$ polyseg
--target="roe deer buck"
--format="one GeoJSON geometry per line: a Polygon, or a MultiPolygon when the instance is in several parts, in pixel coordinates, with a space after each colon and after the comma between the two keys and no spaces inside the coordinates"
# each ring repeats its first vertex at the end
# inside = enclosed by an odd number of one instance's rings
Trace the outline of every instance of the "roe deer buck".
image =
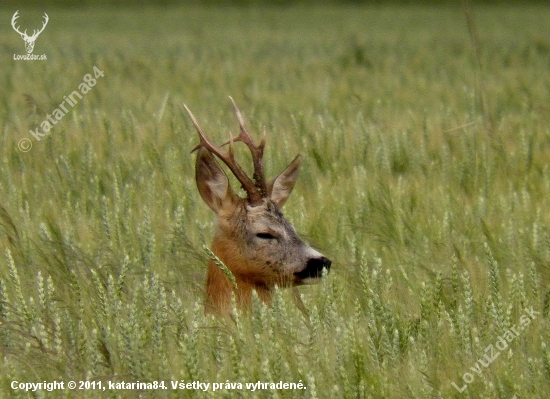
{"type": "Polygon", "coordinates": [[[231,309],[231,295],[235,292],[237,307],[246,309],[250,307],[253,289],[264,303],[269,303],[275,286],[292,286],[310,283],[321,277],[323,269],[330,269],[331,261],[302,241],[291,224],[286,220],[280,210],[289,196],[297,180],[302,156],[297,156],[284,171],[268,183],[264,175],[263,160],[265,133],[259,145],[255,144],[246,128],[240,111],[230,96],[240,128],[240,135],[219,146],[214,145],[205,135],[190,110],[184,105],[198,134],[200,142],[192,151],[199,150],[196,161],[196,181],[201,198],[217,214],[217,229],[211,250],[227,267],[236,279],[235,286],[211,258],[209,262],[206,287],[207,301],[206,310],[228,315],[231,309]],[[253,161],[253,178],[249,177],[235,159],[234,142],[241,141],[250,149],[253,161]],[[225,173],[216,161],[215,156],[224,162],[240,183],[247,196],[243,199],[234,192],[225,173]],[[220,148],[227,144],[229,148],[227,152],[220,148]]]}

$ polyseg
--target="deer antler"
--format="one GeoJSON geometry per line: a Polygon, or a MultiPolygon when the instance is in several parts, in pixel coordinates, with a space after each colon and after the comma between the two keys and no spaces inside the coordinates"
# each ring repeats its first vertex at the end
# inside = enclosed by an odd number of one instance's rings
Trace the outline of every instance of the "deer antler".
{"type": "Polygon", "coordinates": [[[18,30],[20,29],[16,26],[16,19],[19,18],[18,11],[18,9],[13,16],[12,19],[11,23],[14,30],[22,36],[27,36],[26,31],[26,29],[24,33],[18,30]]]}
{"type": "Polygon", "coordinates": [[[254,145],[251,138],[244,125],[243,119],[232,98],[232,100],[242,133],[234,140],[232,138],[221,146],[214,145],[204,134],[192,113],[184,103],[183,106],[189,115],[193,124],[195,127],[199,136],[200,142],[191,152],[203,147],[215,155],[226,164],[241,184],[242,188],[246,191],[249,202],[253,205],[257,205],[261,203],[263,198],[267,197],[267,193],[262,160],[265,143],[265,136],[259,146],[254,145]],[[234,141],[242,141],[248,146],[252,154],[254,167],[254,181],[248,177],[242,168],[237,162],[235,158],[233,144],[234,141]],[[223,151],[221,147],[229,143],[229,148],[227,152],[223,151]]]}
{"type": "Polygon", "coordinates": [[[49,19],[48,15],[45,12],[44,14],[44,20],[42,28],[38,31],[35,30],[36,33],[33,33],[33,37],[37,37],[45,28],[48,23],[49,19]]]}
{"type": "Polygon", "coordinates": [[[28,31],[26,30],[22,33],[16,25],[16,21],[18,17],[19,19],[18,11],[18,9],[13,16],[12,19],[11,23],[14,30],[18,33],[25,38],[29,39],[33,39],[37,37],[45,28],[49,20],[48,14],[44,13],[44,17],[43,17],[45,20],[41,29],[40,30],[36,30],[36,28],[33,32],[33,35],[29,37],[26,33],[28,31]]]}
{"type": "Polygon", "coordinates": [[[244,120],[240,111],[232,97],[229,97],[232,103],[240,128],[240,134],[234,139],[232,138],[221,146],[229,144],[231,145],[231,141],[240,141],[246,144],[252,154],[254,169],[253,177],[256,187],[262,196],[263,197],[267,196],[267,188],[263,166],[263,153],[266,141],[266,134],[264,129],[261,141],[258,146],[255,145],[249,133],[244,125],[244,120]]]}

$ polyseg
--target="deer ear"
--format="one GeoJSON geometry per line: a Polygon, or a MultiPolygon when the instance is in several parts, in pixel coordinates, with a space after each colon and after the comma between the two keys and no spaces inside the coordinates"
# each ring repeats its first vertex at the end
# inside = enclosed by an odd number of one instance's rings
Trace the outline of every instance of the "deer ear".
{"type": "Polygon", "coordinates": [[[232,189],[225,173],[221,168],[215,159],[214,155],[206,149],[201,148],[196,159],[196,180],[198,189],[201,196],[204,201],[212,210],[218,214],[223,209],[235,205],[238,198],[232,189]]]}
{"type": "Polygon", "coordinates": [[[268,184],[268,193],[271,200],[277,204],[281,209],[287,200],[294,187],[299,174],[300,167],[302,160],[302,156],[298,155],[285,170],[268,184]]]}

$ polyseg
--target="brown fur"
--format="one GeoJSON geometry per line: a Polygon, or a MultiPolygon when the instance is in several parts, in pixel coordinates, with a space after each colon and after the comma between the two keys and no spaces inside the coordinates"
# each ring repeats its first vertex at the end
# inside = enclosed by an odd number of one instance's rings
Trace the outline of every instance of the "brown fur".
{"type": "Polygon", "coordinates": [[[236,287],[212,260],[208,264],[206,288],[207,299],[206,310],[227,316],[231,310],[231,298],[234,293],[238,308],[245,309],[250,308],[253,290],[264,303],[270,303],[275,286],[299,285],[313,281],[320,277],[323,269],[330,269],[331,262],[300,239],[292,226],[284,217],[281,211],[297,180],[302,157],[297,156],[283,172],[270,182],[265,181],[262,161],[264,141],[258,146],[253,143],[246,129],[238,108],[234,105],[241,129],[241,135],[233,141],[242,141],[251,149],[255,171],[253,180],[246,176],[235,160],[231,142],[229,152],[225,153],[206,138],[191,112],[186,108],[197,130],[201,141],[196,162],[196,178],[198,190],[206,204],[215,212],[217,229],[211,250],[232,273],[236,281],[236,287]],[[224,161],[242,184],[247,193],[247,198],[240,198],[233,190],[225,173],[216,161],[215,156],[224,161]]]}

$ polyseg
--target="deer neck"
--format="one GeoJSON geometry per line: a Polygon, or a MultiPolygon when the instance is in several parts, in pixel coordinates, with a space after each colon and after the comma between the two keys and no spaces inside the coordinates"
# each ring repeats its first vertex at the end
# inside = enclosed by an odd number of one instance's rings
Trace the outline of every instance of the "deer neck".
{"type": "MultiPolygon", "coordinates": [[[[255,291],[260,299],[263,303],[270,303],[272,298],[272,288],[266,285],[248,281],[236,276],[236,288],[229,279],[211,259],[208,266],[206,289],[207,302],[205,312],[219,314],[223,316],[229,316],[231,313],[231,307],[232,295],[235,295],[237,307],[242,310],[250,310],[252,303],[252,292],[255,291]]],[[[221,258],[219,259],[226,264],[224,260],[221,258]]]]}

